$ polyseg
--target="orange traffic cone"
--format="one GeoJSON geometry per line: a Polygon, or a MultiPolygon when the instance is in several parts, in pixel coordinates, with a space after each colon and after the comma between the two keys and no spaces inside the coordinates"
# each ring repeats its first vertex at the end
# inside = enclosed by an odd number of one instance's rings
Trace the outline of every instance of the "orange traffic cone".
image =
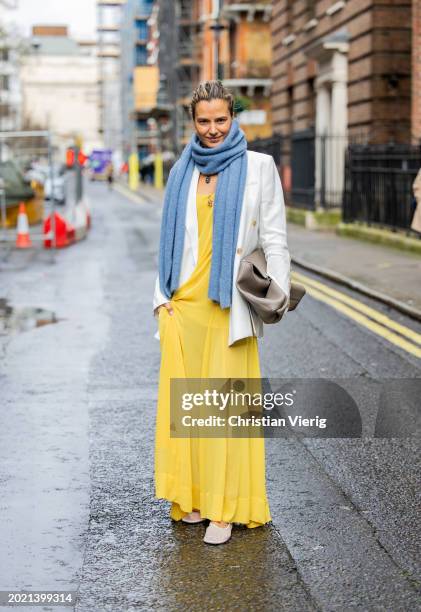
{"type": "Polygon", "coordinates": [[[17,248],[28,248],[32,246],[32,244],[29,233],[29,226],[28,219],[24,202],[21,202],[19,206],[19,210],[17,222],[17,229],[16,244],[15,242],[17,248]]]}

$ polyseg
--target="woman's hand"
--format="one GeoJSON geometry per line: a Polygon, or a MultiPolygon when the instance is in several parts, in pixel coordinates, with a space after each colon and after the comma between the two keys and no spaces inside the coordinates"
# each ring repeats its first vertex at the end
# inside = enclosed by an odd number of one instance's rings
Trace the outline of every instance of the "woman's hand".
{"type": "Polygon", "coordinates": [[[166,303],[162,304],[155,309],[154,314],[156,316],[158,316],[161,308],[166,308],[171,316],[173,313],[174,312],[170,301],[166,303]]]}

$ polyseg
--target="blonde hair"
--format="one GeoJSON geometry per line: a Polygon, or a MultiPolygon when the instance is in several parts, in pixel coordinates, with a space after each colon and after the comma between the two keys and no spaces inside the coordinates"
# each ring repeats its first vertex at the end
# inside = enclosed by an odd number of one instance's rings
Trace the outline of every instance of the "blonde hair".
{"type": "Polygon", "coordinates": [[[195,90],[194,90],[190,104],[190,113],[193,120],[195,117],[195,106],[201,101],[208,101],[214,99],[221,99],[228,102],[229,110],[232,118],[234,111],[234,95],[224,86],[220,80],[209,80],[201,82],[195,90]]]}

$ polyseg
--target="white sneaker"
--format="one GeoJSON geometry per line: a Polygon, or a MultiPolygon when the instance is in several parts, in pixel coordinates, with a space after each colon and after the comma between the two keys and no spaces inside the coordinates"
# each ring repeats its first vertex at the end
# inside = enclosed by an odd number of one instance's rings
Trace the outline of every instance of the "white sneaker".
{"type": "Polygon", "coordinates": [[[191,524],[200,523],[206,520],[204,519],[206,518],[202,518],[199,511],[193,511],[185,516],[181,519],[183,522],[191,524]]]}
{"type": "Polygon", "coordinates": [[[222,544],[226,542],[230,539],[232,531],[232,523],[229,523],[226,527],[222,527],[212,522],[210,522],[206,530],[204,538],[204,542],[208,544],[214,544],[212,545],[222,544]]]}

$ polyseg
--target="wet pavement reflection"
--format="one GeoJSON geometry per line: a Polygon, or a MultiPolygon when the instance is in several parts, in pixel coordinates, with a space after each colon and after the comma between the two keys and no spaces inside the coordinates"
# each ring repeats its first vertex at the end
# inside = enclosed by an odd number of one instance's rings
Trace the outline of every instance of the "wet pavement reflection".
{"type": "Polygon", "coordinates": [[[59,322],[64,319],[56,317],[55,312],[39,307],[15,307],[11,305],[7,299],[0,298],[0,336],[6,336],[31,330],[42,326],[59,322]]]}

